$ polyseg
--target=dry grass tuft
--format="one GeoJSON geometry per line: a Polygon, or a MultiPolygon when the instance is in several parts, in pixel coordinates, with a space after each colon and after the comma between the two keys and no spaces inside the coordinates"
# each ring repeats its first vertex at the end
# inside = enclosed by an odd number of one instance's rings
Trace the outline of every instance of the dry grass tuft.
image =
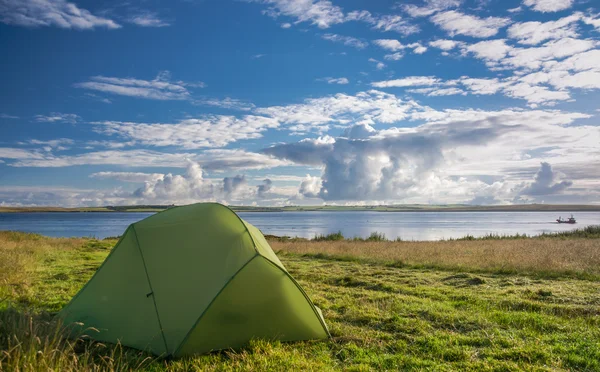
{"type": "Polygon", "coordinates": [[[362,259],[406,265],[436,267],[444,269],[501,272],[525,272],[543,274],[567,274],[600,276],[600,239],[541,239],[450,241],[420,242],[398,242],[322,241],[298,241],[292,242],[270,241],[272,248],[276,251],[295,254],[321,255],[343,259],[362,259]]]}
{"type": "Polygon", "coordinates": [[[0,366],[0,370],[17,371],[115,371],[138,370],[154,360],[143,353],[130,349],[124,348],[120,345],[109,345],[80,338],[70,340],[65,337],[66,333],[60,323],[46,313],[38,314],[26,313],[11,309],[0,312],[0,366]]]}

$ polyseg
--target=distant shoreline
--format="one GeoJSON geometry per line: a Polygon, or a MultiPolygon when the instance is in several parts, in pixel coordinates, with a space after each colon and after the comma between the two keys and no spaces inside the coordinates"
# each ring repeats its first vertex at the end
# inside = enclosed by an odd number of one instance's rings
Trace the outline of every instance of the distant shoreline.
{"type": "MultiPolygon", "coordinates": [[[[276,207],[265,207],[231,206],[230,208],[237,212],[278,212],[353,211],[400,212],[568,212],[572,213],[579,212],[600,212],[600,205],[560,205],[531,204],[527,205],[508,205],[486,206],[451,205],[443,206],[415,205],[364,206],[298,206],[276,207]]],[[[43,212],[62,213],[84,213],[141,212],[158,212],[163,211],[174,206],[118,206],[96,207],[67,208],[57,207],[0,207],[0,213],[37,213],[43,212]]]]}

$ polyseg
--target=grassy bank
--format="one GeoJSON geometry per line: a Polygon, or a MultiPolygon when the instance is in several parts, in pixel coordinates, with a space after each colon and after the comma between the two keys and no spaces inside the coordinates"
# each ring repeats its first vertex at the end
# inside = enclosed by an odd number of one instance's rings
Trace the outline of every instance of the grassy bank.
{"type": "Polygon", "coordinates": [[[88,280],[115,244],[116,240],[54,239],[32,234],[0,232],[0,370],[125,370],[139,368],[156,371],[267,369],[276,370],[423,370],[600,370],[600,240],[588,238],[551,238],[426,242],[350,241],[271,241],[272,245],[288,269],[322,310],[334,338],[326,341],[289,343],[254,341],[248,348],[174,361],[160,360],[134,350],[82,340],[71,341],[63,338],[52,318],[88,280]]]}

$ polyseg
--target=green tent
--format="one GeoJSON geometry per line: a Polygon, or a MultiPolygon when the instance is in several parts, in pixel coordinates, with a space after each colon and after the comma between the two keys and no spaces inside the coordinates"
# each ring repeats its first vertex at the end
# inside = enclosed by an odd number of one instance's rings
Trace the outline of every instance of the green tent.
{"type": "Polygon", "coordinates": [[[243,220],[227,207],[216,203],[201,203],[172,208],[130,225],[105,261],[92,278],[58,315],[76,334],[86,334],[95,339],[149,351],[157,355],[175,357],[203,353],[220,349],[241,347],[254,338],[288,341],[327,338],[329,334],[320,311],[287,271],[258,229],[243,220]]]}

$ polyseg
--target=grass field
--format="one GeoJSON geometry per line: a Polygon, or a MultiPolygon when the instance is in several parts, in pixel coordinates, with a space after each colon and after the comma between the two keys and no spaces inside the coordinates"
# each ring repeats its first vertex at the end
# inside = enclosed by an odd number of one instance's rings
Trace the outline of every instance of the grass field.
{"type": "Polygon", "coordinates": [[[154,371],[225,370],[490,370],[566,370],[599,371],[600,365],[600,239],[575,237],[431,242],[339,241],[272,241],[271,245],[288,269],[322,310],[333,336],[332,340],[286,343],[255,340],[244,350],[220,352],[188,359],[165,361],[134,350],[82,340],[69,341],[63,338],[52,318],[91,276],[115,244],[116,240],[54,239],[32,234],[0,232],[0,371],[130,370],[139,368],[154,371]]]}

